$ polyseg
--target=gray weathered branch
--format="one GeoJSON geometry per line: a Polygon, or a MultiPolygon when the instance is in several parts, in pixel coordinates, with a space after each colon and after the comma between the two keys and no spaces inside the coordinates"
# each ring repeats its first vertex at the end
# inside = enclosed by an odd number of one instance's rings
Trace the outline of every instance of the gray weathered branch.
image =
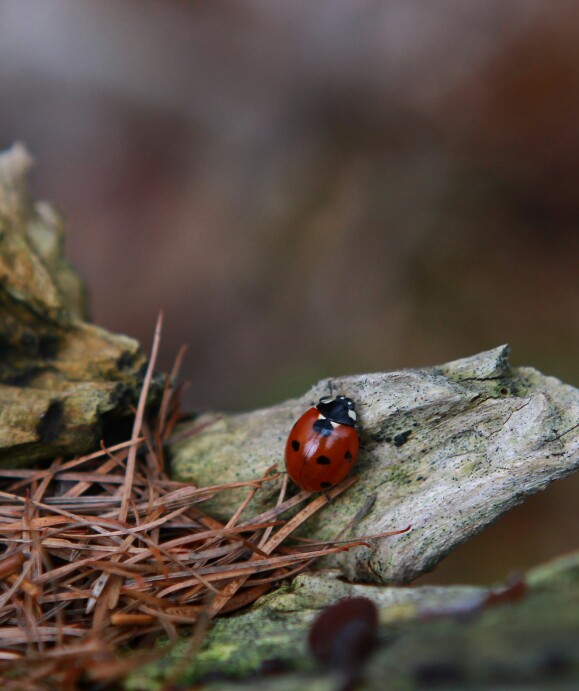
{"type": "MultiPolygon", "coordinates": [[[[510,368],[507,345],[490,351],[435,368],[351,376],[331,380],[333,392],[343,392],[357,402],[364,446],[354,471],[361,477],[357,484],[308,523],[308,535],[328,539],[350,522],[372,493],[377,497],[373,508],[348,534],[353,537],[413,526],[407,534],[375,541],[371,548],[357,548],[334,559],[349,579],[404,583],[433,568],[449,551],[537,491],[579,467],[579,391],[531,368],[510,368]]],[[[290,428],[299,415],[330,388],[329,380],[320,382],[299,399],[256,412],[231,416],[206,416],[181,429],[181,433],[208,426],[174,445],[173,470],[177,477],[205,484],[255,478],[275,462],[282,470],[284,444],[290,428]]],[[[238,505],[239,496],[222,495],[214,508],[226,515],[238,505]]],[[[262,504],[271,504],[279,488],[279,482],[261,495],[262,504]]]]}

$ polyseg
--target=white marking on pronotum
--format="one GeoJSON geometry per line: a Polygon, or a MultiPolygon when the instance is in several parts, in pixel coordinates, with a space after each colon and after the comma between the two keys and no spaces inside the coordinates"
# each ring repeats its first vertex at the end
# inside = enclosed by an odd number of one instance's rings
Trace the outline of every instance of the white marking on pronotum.
{"type": "Polygon", "coordinates": [[[348,417],[353,420],[355,421],[357,418],[356,412],[353,410],[348,410],[348,417]]]}
{"type": "MultiPolygon", "coordinates": [[[[331,428],[335,428],[339,426],[339,423],[336,423],[330,420],[329,419],[330,425],[333,427],[331,428]]],[[[324,420],[328,419],[322,414],[319,414],[318,416],[318,420],[324,420]]]]}

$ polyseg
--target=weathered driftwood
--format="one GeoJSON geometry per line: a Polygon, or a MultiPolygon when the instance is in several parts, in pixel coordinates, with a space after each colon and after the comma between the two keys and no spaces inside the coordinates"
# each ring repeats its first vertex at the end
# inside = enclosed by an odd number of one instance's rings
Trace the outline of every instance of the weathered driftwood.
{"type": "Polygon", "coordinates": [[[85,296],[82,283],[64,257],[64,226],[61,218],[49,204],[29,200],[24,180],[32,162],[24,147],[17,145],[0,155],[0,463],[7,465],[26,463],[64,453],[82,453],[99,441],[107,416],[121,416],[130,412],[129,403],[136,400],[145,358],[137,342],[127,337],[114,335],[86,322],[85,296]]]}
{"type": "Polygon", "coordinates": [[[126,685],[128,689],[159,689],[169,681],[189,685],[204,677],[220,679],[218,683],[203,688],[233,689],[244,688],[287,691],[295,689],[341,688],[338,677],[332,680],[307,649],[308,628],[321,610],[345,597],[363,596],[375,602],[379,610],[380,629],[376,651],[361,671],[367,689],[401,688],[493,688],[519,683],[528,688],[551,688],[550,683],[566,683],[565,688],[575,688],[579,680],[579,558],[577,553],[531,570],[513,590],[513,596],[504,590],[503,602],[492,605],[488,602],[489,588],[462,586],[401,588],[347,583],[340,579],[338,570],[301,575],[275,592],[264,597],[251,609],[234,617],[216,621],[196,660],[187,655],[189,641],[185,640],[171,647],[164,658],[132,673],[126,685]],[[275,676],[259,675],[269,668],[286,669],[286,674],[275,676]],[[241,682],[257,672],[249,681],[241,682]]]}
{"type": "MultiPolygon", "coordinates": [[[[510,368],[507,345],[490,351],[436,368],[361,375],[322,381],[299,399],[256,412],[232,416],[206,416],[179,430],[183,434],[199,429],[174,445],[172,469],[177,478],[208,484],[255,478],[276,462],[283,469],[283,449],[288,432],[296,418],[317,399],[331,390],[344,393],[356,400],[365,446],[356,465],[360,482],[307,524],[308,535],[328,540],[351,521],[372,494],[377,495],[374,505],[365,518],[358,520],[348,537],[369,535],[413,525],[407,534],[375,541],[372,546],[340,554],[334,561],[351,580],[404,583],[433,568],[449,551],[533,493],[545,488],[549,483],[570,473],[579,467],[579,391],[531,368],[510,368]]],[[[227,514],[233,510],[238,499],[224,496],[214,509],[227,514]]],[[[279,487],[273,486],[260,499],[270,505],[279,487]]]]}

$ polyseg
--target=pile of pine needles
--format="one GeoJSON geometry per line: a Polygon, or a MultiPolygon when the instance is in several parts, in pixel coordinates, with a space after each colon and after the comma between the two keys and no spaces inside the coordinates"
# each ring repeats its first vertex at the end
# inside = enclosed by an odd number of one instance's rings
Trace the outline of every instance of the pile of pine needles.
{"type": "Polygon", "coordinates": [[[299,541],[290,547],[286,540],[300,524],[356,481],[351,478],[322,496],[304,492],[285,500],[285,481],[276,506],[246,520],[242,516],[260,487],[280,476],[271,469],[257,480],[204,487],[172,481],[165,470],[163,450],[179,418],[178,391],[174,386],[182,352],[166,385],[156,419],[146,421],[145,411],[162,327],[159,319],[147,372],[136,412],[131,440],[72,460],[55,459],[48,468],[0,470],[0,540],[5,550],[0,559],[0,669],[2,688],[75,689],[81,682],[109,684],[122,678],[135,666],[152,659],[151,646],[160,633],[175,641],[182,632],[190,635],[192,655],[215,616],[246,606],[281,580],[293,576],[321,556],[365,543],[318,543],[299,541]],[[225,524],[201,509],[207,499],[239,487],[248,488],[244,501],[225,524]],[[283,515],[293,508],[292,517],[283,521],[283,515]]]}

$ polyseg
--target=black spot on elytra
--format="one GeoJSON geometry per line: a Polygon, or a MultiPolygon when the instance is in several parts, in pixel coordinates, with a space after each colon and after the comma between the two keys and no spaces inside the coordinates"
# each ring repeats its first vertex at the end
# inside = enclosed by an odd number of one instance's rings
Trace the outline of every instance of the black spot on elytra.
{"type": "Polygon", "coordinates": [[[326,418],[322,418],[315,421],[312,426],[314,432],[319,433],[324,437],[331,435],[333,431],[332,423],[326,418]]]}
{"type": "Polygon", "coordinates": [[[351,460],[352,459],[352,455],[350,451],[346,451],[344,458],[347,460],[351,460]]]}
{"type": "Polygon", "coordinates": [[[409,431],[402,432],[396,435],[395,435],[393,440],[396,447],[399,447],[405,444],[412,432],[411,430],[407,430],[409,431]]]}
{"type": "Polygon", "coordinates": [[[59,436],[64,426],[64,409],[62,401],[52,401],[49,405],[36,427],[36,433],[41,443],[51,443],[59,436]]]}
{"type": "Polygon", "coordinates": [[[327,482],[322,482],[320,483],[320,487],[323,489],[327,489],[331,487],[333,483],[325,481],[327,482]]]}
{"type": "Polygon", "coordinates": [[[299,450],[300,446],[300,442],[297,440],[292,440],[291,442],[291,446],[293,450],[297,452],[299,450]]]}
{"type": "Polygon", "coordinates": [[[331,463],[331,459],[326,456],[322,455],[318,456],[320,457],[317,457],[316,462],[321,465],[330,465],[331,463]]]}

